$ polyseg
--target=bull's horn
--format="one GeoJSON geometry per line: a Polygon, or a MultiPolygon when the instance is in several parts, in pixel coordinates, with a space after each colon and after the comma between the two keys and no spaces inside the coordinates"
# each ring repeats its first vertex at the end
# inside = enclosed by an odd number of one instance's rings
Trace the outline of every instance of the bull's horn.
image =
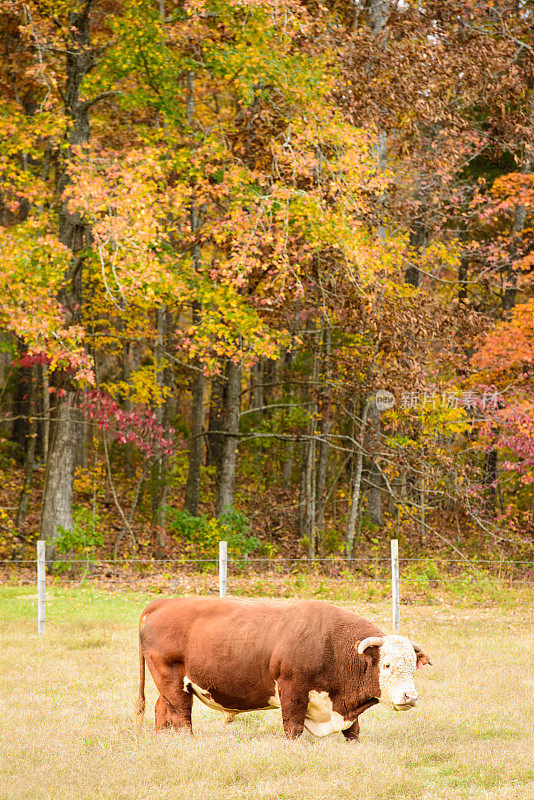
{"type": "Polygon", "coordinates": [[[411,641],[410,643],[411,643],[416,653],[422,653],[424,652],[420,646],[415,642],[411,641]]]}
{"type": "Polygon", "coordinates": [[[372,646],[376,646],[380,647],[384,642],[384,637],[368,637],[361,641],[358,645],[357,652],[362,655],[367,648],[372,646]]]}

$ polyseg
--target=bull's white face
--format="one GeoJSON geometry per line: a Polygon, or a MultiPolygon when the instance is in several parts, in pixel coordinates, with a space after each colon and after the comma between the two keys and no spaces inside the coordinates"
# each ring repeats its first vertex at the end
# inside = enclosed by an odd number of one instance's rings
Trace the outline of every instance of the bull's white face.
{"type": "Polygon", "coordinates": [[[398,635],[387,635],[379,649],[379,668],[380,702],[395,710],[408,710],[415,706],[418,694],[415,688],[414,679],[417,663],[415,650],[408,638],[398,635]]]}

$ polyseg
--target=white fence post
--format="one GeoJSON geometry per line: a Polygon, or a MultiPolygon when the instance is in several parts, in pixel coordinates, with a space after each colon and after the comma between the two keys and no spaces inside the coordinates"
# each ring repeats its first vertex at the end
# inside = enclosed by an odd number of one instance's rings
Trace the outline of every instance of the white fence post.
{"type": "Polygon", "coordinates": [[[395,633],[398,630],[400,625],[400,609],[399,586],[399,571],[398,548],[398,539],[391,539],[391,561],[392,583],[392,628],[395,633]]]}
{"type": "Polygon", "coordinates": [[[38,599],[38,635],[45,634],[46,622],[46,564],[45,560],[46,556],[46,544],[44,540],[37,540],[37,577],[38,599]]]}
{"type": "Polygon", "coordinates": [[[219,597],[227,597],[227,543],[224,539],[219,542],[219,597]]]}

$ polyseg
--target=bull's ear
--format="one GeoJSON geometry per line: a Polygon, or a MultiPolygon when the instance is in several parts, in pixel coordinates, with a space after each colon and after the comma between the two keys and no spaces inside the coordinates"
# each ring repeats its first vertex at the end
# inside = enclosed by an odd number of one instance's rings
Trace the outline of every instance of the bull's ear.
{"type": "Polygon", "coordinates": [[[417,653],[417,669],[421,669],[424,665],[428,665],[427,664],[431,666],[432,664],[428,655],[421,651],[417,653]]]}
{"type": "Polygon", "coordinates": [[[411,643],[415,651],[417,659],[417,667],[418,669],[422,668],[425,664],[431,665],[431,662],[428,656],[423,651],[421,647],[415,642],[411,640],[411,643]]]}

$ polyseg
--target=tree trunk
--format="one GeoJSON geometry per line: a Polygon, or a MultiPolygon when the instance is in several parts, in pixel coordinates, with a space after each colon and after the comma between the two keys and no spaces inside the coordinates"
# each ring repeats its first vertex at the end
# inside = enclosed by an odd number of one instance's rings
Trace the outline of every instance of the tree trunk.
{"type": "Polygon", "coordinates": [[[315,458],[316,452],[315,439],[312,433],[310,433],[311,438],[304,444],[303,453],[302,490],[301,505],[302,503],[301,527],[300,536],[308,540],[308,555],[311,559],[315,556],[316,542],[316,527],[315,523],[316,503],[316,479],[315,458]]]}
{"type": "MultiPolygon", "coordinates": [[[[25,457],[28,444],[29,426],[29,418],[31,414],[32,379],[32,367],[19,365],[16,386],[13,409],[14,413],[14,419],[11,434],[11,439],[17,446],[15,453],[16,460],[20,464],[25,463],[25,457]]],[[[27,353],[26,349],[20,341],[17,344],[19,359],[27,353]]]]}
{"type": "MultiPolygon", "coordinates": [[[[122,355],[121,378],[125,385],[131,386],[131,341],[124,340],[122,346],[122,355]]],[[[131,479],[134,473],[133,466],[133,446],[131,442],[127,442],[124,446],[124,472],[126,477],[131,479]]],[[[123,408],[127,413],[131,412],[132,408],[131,398],[129,392],[125,396],[123,403],[123,408]]],[[[121,329],[124,330],[124,326],[121,325],[121,329]]]]}
{"type": "Polygon", "coordinates": [[[203,459],[203,426],[205,379],[204,374],[200,371],[195,373],[192,380],[192,400],[190,433],[191,432],[188,473],[185,495],[184,509],[194,516],[198,516],[198,510],[200,498],[200,476],[203,459]]]}
{"type": "Polygon", "coordinates": [[[273,403],[274,399],[277,377],[277,361],[269,358],[264,358],[262,361],[262,379],[263,383],[262,390],[262,394],[263,404],[267,406],[273,403]]]}
{"type": "MultiPolygon", "coordinates": [[[[287,379],[287,385],[284,389],[284,395],[288,403],[292,403],[294,398],[294,387],[292,381],[292,369],[296,354],[296,350],[292,349],[285,354],[284,361],[284,372],[287,379]]],[[[283,483],[286,488],[290,484],[292,477],[294,460],[295,446],[294,440],[290,440],[287,445],[287,453],[286,458],[283,464],[283,483]]],[[[298,313],[295,322],[298,323],[298,313]]]]}
{"type": "Polygon", "coordinates": [[[317,461],[316,496],[316,523],[318,530],[323,528],[326,505],[326,483],[328,468],[328,460],[330,449],[328,438],[332,428],[332,420],[329,413],[325,411],[321,419],[320,426],[320,434],[319,451],[317,461]]]}
{"type": "MultiPolygon", "coordinates": [[[[195,369],[192,379],[191,388],[192,398],[188,471],[185,493],[184,509],[194,516],[198,516],[198,510],[200,498],[200,478],[204,447],[203,437],[204,405],[204,397],[206,380],[199,361],[196,358],[193,365],[195,369]]],[[[191,249],[191,257],[195,271],[199,274],[201,267],[201,251],[197,239],[197,233],[201,226],[201,215],[193,195],[189,217],[193,243],[191,249]]],[[[194,121],[194,73],[190,70],[187,75],[186,88],[186,116],[191,127],[194,121]]],[[[192,305],[192,319],[194,326],[201,319],[202,305],[195,300],[192,305]]]]}
{"type": "MultiPolygon", "coordinates": [[[[173,376],[172,370],[166,362],[166,352],[170,351],[172,342],[173,320],[172,314],[167,306],[160,306],[157,310],[157,342],[155,350],[156,361],[159,365],[157,380],[164,397],[163,401],[156,409],[157,422],[165,429],[169,428],[171,415],[173,376]]],[[[165,511],[168,491],[168,468],[169,458],[166,454],[157,459],[152,468],[151,492],[152,496],[152,519],[157,531],[157,543],[159,547],[164,547],[165,543],[166,517],[165,511]]]]}
{"type": "Polygon", "coordinates": [[[374,34],[381,32],[387,20],[389,9],[389,0],[366,0],[365,7],[367,24],[374,34]]]}
{"type": "Polygon", "coordinates": [[[254,364],[251,370],[251,388],[250,397],[251,409],[264,407],[264,363],[262,359],[258,359],[254,364]]]}
{"type": "Polygon", "coordinates": [[[380,446],[381,425],[380,420],[380,412],[376,407],[374,401],[369,407],[367,431],[366,444],[366,451],[370,460],[369,477],[367,491],[367,511],[372,518],[379,526],[383,526],[382,497],[382,477],[376,461],[375,454],[380,446]]]}
{"type": "MultiPolygon", "coordinates": [[[[202,435],[203,431],[204,409],[205,377],[198,363],[194,373],[191,386],[192,398],[188,474],[186,483],[184,509],[194,516],[198,516],[198,511],[200,496],[200,475],[203,458],[203,452],[204,448],[202,435]]],[[[200,314],[200,305],[194,302],[193,309],[193,321],[195,322],[200,314]]]]}
{"type": "Polygon", "coordinates": [[[458,298],[460,302],[464,303],[467,299],[468,294],[467,290],[468,268],[468,257],[461,257],[458,273],[458,298]]]}
{"type": "Polygon", "coordinates": [[[291,484],[293,471],[294,459],[295,442],[292,440],[287,443],[287,454],[283,464],[283,468],[282,472],[283,482],[284,487],[287,487],[291,484]]]}
{"type": "MultiPolygon", "coordinates": [[[[198,359],[194,359],[194,372],[191,383],[192,404],[191,409],[190,440],[188,471],[185,493],[184,509],[194,516],[198,516],[198,509],[200,498],[200,474],[203,460],[204,444],[202,433],[204,429],[204,400],[206,380],[198,359]]],[[[194,325],[200,319],[201,311],[201,305],[195,301],[192,310],[193,321],[194,325]]],[[[195,246],[193,254],[193,259],[198,270],[200,260],[200,250],[195,246]]],[[[217,415],[213,420],[215,424],[219,424],[221,418],[217,415]]],[[[212,419],[210,406],[210,423],[212,419]]],[[[217,454],[213,454],[215,459],[217,454]]]]}
{"type": "Polygon", "coordinates": [[[32,365],[31,369],[29,404],[28,433],[26,446],[25,469],[25,478],[19,501],[16,521],[17,529],[22,532],[26,523],[28,503],[30,490],[35,464],[35,460],[37,437],[36,404],[38,385],[38,368],[32,365]]]}
{"type": "Polygon", "coordinates": [[[75,460],[75,468],[87,469],[87,447],[88,427],[88,423],[79,410],[76,412],[77,422],[76,426],[77,434],[75,460]]]}
{"type": "Polygon", "coordinates": [[[419,543],[421,547],[424,545],[426,534],[426,483],[424,471],[424,464],[422,464],[422,469],[420,481],[420,503],[421,507],[420,516],[420,532],[419,543]]]}
{"type": "MultiPolygon", "coordinates": [[[[50,436],[41,524],[41,537],[49,543],[49,552],[53,552],[53,544],[59,525],[68,530],[72,530],[72,502],[75,458],[77,441],[76,422],[75,391],[70,378],[52,373],[51,382],[56,389],[55,399],[57,403],[54,413],[54,432],[50,431],[50,436]]],[[[94,65],[94,56],[90,49],[90,15],[92,3],[87,0],[76,4],[76,10],[69,14],[69,39],[67,43],[65,99],[65,113],[70,122],[68,133],[68,146],[65,152],[58,180],[57,195],[61,198],[70,179],[68,169],[76,158],[74,148],[88,142],[90,133],[89,105],[79,99],[80,89],[85,77],[94,65]]],[[[68,324],[78,323],[81,318],[82,292],[81,272],[83,259],[78,255],[87,242],[85,225],[79,214],[71,212],[67,201],[62,199],[59,214],[59,239],[72,253],[71,267],[65,276],[64,289],[60,292],[59,299],[65,310],[68,324]]]]}
{"type": "MultiPolygon", "coordinates": [[[[507,272],[507,282],[502,301],[502,311],[505,316],[509,314],[515,306],[516,301],[517,283],[517,272],[516,261],[520,244],[521,234],[525,227],[527,216],[527,207],[523,204],[517,204],[515,210],[511,231],[512,237],[512,250],[510,254],[510,260],[507,272]]],[[[532,141],[534,137],[534,90],[531,95],[530,106],[530,116],[529,120],[530,134],[527,138],[528,152],[521,169],[521,173],[525,175],[531,175],[534,168],[534,159],[532,156],[532,141]]]]}
{"type": "Polygon", "coordinates": [[[225,378],[221,375],[217,375],[212,378],[211,385],[207,440],[207,444],[206,463],[210,466],[216,466],[220,463],[223,443],[223,437],[220,432],[223,428],[223,400],[225,389],[225,378]]]}
{"type": "MultiPolygon", "coordinates": [[[[424,250],[426,243],[426,227],[422,219],[417,219],[412,222],[409,240],[410,246],[415,252],[417,256],[424,250]]],[[[405,281],[415,287],[419,287],[421,275],[417,264],[412,264],[405,270],[405,281]]]]}
{"type": "Polygon", "coordinates": [[[312,337],[313,346],[312,359],[311,390],[309,394],[311,401],[309,408],[308,438],[303,447],[303,457],[301,487],[301,494],[300,537],[308,540],[308,549],[309,557],[313,558],[316,553],[316,462],[317,394],[318,372],[319,358],[318,360],[316,335],[312,337]]]}
{"type": "Polygon", "coordinates": [[[49,444],[50,416],[50,390],[48,368],[48,364],[43,364],[41,376],[42,380],[42,394],[43,398],[42,402],[43,412],[43,436],[42,455],[44,463],[47,463],[49,444]]]}
{"type": "Polygon", "coordinates": [[[226,381],[224,389],[222,408],[222,428],[224,435],[221,447],[217,478],[216,505],[216,513],[219,517],[224,509],[233,505],[237,458],[239,424],[240,416],[241,388],[242,366],[228,359],[226,367],[226,381]]]}
{"type": "Polygon", "coordinates": [[[348,558],[352,557],[354,546],[354,541],[360,500],[361,482],[363,466],[363,447],[370,403],[369,399],[365,401],[360,424],[360,431],[354,449],[354,462],[352,476],[350,496],[350,503],[347,522],[346,535],[346,554],[348,558]]]}
{"type": "Polygon", "coordinates": [[[331,328],[327,326],[324,332],[323,341],[324,345],[323,366],[321,380],[321,394],[323,398],[320,409],[320,439],[317,466],[316,491],[316,524],[319,532],[323,527],[326,504],[326,483],[328,467],[328,460],[330,448],[329,439],[333,424],[329,402],[329,398],[325,395],[329,389],[331,366],[330,358],[331,352],[331,328]]]}
{"type": "MultiPolygon", "coordinates": [[[[49,543],[49,555],[53,557],[55,553],[53,543],[57,535],[58,525],[67,530],[72,530],[72,507],[76,433],[76,413],[75,394],[69,387],[51,410],[49,453],[46,470],[43,507],[41,522],[41,537],[49,543]]],[[[70,385],[70,378],[65,381],[70,385]]]]}
{"type": "Polygon", "coordinates": [[[496,485],[498,477],[497,471],[498,459],[498,454],[496,449],[491,449],[486,452],[484,457],[483,478],[483,482],[487,491],[485,504],[488,511],[495,511],[496,493],[496,485]]]}

